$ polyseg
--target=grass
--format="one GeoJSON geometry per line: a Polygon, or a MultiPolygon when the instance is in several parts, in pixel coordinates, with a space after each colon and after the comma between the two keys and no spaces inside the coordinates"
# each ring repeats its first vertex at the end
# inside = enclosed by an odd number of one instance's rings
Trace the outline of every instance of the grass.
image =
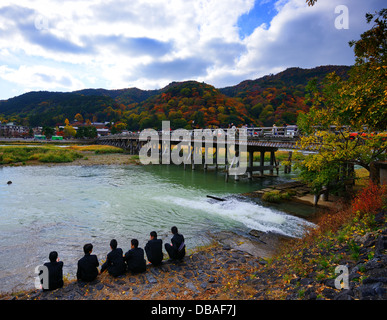
{"type": "Polygon", "coordinates": [[[87,160],[88,158],[83,156],[82,152],[94,152],[94,154],[106,154],[123,153],[122,149],[116,147],[99,145],[87,145],[85,146],[73,145],[66,147],[61,147],[53,145],[38,145],[34,146],[14,145],[9,145],[0,147],[0,165],[23,165],[37,163],[69,163],[81,158],[87,160]]]}
{"type": "Polygon", "coordinates": [[[274,191],[269,191],[264,193],[262,196],[262,200],[273,203],[278,203],[284,200],[288,200],[291,198],[291,194],[288,192],[281,192],[278,190],[272,190],[274,191]]]}
{"type": "Polygon", "coordinates": [[[81,146],[75,145],[73,146],[69,146],[68,148],[72,150],[83,151],[88,151],[93,152],[96,154],[100,154],[119,153],[123,153],[123,149],[116,147],[112,146],[98,145],[93,145],[81,146]]]}
{"type": "Polygon", "coordinates": [[[60,163],[71,162],[84,156],[73,150],[52,146],[38,146],[34,147],[22,146],[7,146],[5,147],[0,147],[0,165],[9,165],[20,164],[24,165],[29,162],[33,161],[37,161],[43,163],[60,163]]]}

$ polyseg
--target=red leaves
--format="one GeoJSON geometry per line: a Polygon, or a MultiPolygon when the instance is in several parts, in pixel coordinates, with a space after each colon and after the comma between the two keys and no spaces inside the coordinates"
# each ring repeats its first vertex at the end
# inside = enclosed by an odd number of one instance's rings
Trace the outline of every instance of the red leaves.
{"type": "Polygon", "coordinates": [[[365,214],[375,214],[379,212],[382,208],[387,199],[387,186],[379,186],[371,182],[370,182],[368,186],[361,190],[357,196],[353,199],[351,206],[351,210],[353,214],[358,214],[359,212],[362,217],[365,214]]]}

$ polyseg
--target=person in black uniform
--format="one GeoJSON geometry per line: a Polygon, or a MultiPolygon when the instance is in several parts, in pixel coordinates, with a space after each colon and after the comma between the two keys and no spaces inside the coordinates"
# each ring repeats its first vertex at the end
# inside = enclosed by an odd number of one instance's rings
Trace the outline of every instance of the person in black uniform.
{"type": "Polygon", "coordinates": [[[146,262],[144,258],[144,251],[143,249],[138,247],[139,243],[137,239],[132,239],[131,242],[131,248],[127,253],[126,251],[124,259],[126,263],[128,271],[130,271],[134,273],[138,273],[143,272],[146,270],[146,262]]]}
{"type": "MultiPolygon", "coordinates": [[[[41,279],[41,282],[43,286],[43,291],[53,290],[64,287],[63,286],[63,262],[59,260],[57,251],[54,251],[50,252],[49,257],[50,262],[45,263],[44,266],[46,266],[48,271],[48,286],[47,288],[43,282],[43,279],[41,279]]],[[[43,272],[42,270],[40,274],[44,273],[43,272]]]]}
{"type": "Polygon", "coordinates": [[[183,259],[186,253],[185,248],[184,236],[178,233],[178,230],[176,226],[173,226],[171,229],[173,236],[171,240],[171,244],[165,244],[165,248],[169,255],[170,259],[177,260],[183,259]]]}
{"type": "Polygon", "coordinates": [[[162,246],[162,241],[161,239],[157,239],[157,233],[153,230],[150,234],[150,239],[147,243],[145,247],[145,251],[149,262],[150,262],[154,265],[160,265],[163,259],[162,246]]]}
{"type": "Polygon", "coordinates": [[[123,256],[123,252],[121,248],[117,248],[117,242],[115,239],[111,239],[110,246],[112,251],[108,253],[106,261],[102,266],[101,269],[101,273],[105,271],[106,270],[108,270],[108,273],[114,277],[116,277],[123,274],[124,273],[126,268],[123,256]]]}
{"type": "Polygon", "coordinates": [[[94,280],[98,275],[98,268],[99,264],[98,259],[96,255],[91,255],[93,247],[94,246],[90,243],[84,245],[83,249],[85,254],[83,258],[81,258],[78,262],[77,276],[77,280],[80,281],[90,282],[94,280]]]}

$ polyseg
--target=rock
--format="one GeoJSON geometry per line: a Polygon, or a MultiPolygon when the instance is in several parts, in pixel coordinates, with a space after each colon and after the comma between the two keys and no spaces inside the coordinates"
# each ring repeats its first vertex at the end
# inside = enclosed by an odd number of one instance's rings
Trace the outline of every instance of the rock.
{"type": "Polygon", "coordinates": [[[353,300],[353,296],[354,294],[352,290],[347,289],[340,293],[336,296],[335,296],[334,300],[353,300]]]}
{"type": "Polygon", "coordinates": [[[350,280],[348,281],[352,281],[361,277],[361,275],[357,272],[351,272],[349,275],[348,279],[350,280]]]}
{"type": "Polygon", "coordinates": [[[158,282],[156,278],[152,275],[148,273],[147,275],[146,273],[146,277],[148,281],[150,284],[154,284],[158,282]]]}
{"type": "Polygon", "coordinates": [[[313,279],[308,278],[304,278],[300,280],[300,285],[304,285],[304,286],[312,284],[314,281],[313,279]]]}
{"type": "Polygon", "coordinates": [[[207,283],[205,282],[201,282],[200,287],[205,290],[207,287],[207,283]]]}
{"type": "Polygon", "coordinates": [[[176,294],[180,292],[180,289],[177,287],[173,287],[172,286],[171,291],[176,294]]]}
{"type": "Polygon", "coordinates": [[[214,283],[215,282],[215,278],[212,276],[210,276],[208,280],[209,283],[214,283]]]}
{"type": "Polygon", "coordinates": [[[171,270],[179,272],[182,270],[181,266],[172,264],[171,263],[170,268],[171,270]]]}
{"type": "Polygon", "coordinates": [[[103,289],[104,285],[101,283],[100,283],[96,285],[96,290],[100,291],[101,290],[103,289]]]}
{"type": "Polygon", "coordinates": [[[381,282],[365,285],[360,286],[358,289],[360,293],[360,298],[363,299],[367,300],[382,299],[386,299],[386,290],[381,282]]]}
{"type": "Polygon", "coordinates": [[[376,242],[375,239],[374,235],[371,233],[365,233],[367,234],[363,236],[360,241],[363,245],[363,246],[367,248],[375,245],[376,242]]]}
{"type": "Polygon", "coordinates": [[[263,232],[258,230],[253,229],[249,231],[249,235],[259,238],[266,233],[263,232]]]}
{"type": "Polygon", "coordinates": [[[327,298],[328,299],[334,299],[336,292],[335,290],[327,288],[325,288],[322,292],[323,296],[327,298]]]}
{"type": "Polygon", "coordinates": [[[375,248],[375,256],[379,256],[383,255],[384,250],[387,249],[387,236],[383,235],[381,235],[377,238],[375,248]]]}
{"type": "Polygon", "coordinates": [[[336,288],[335,285],[335,280],[333,279],[327,279],[323,281],[323,284],[327,286],[328,287],[332,288],[336,288]]]}
{"type": "Polygon", "coordinates": [[[161,268],[154,267],[149,270],[156,276],[159,276],[161,272],[160,269],[161,268]]]}
{"type": "Polygon", "coordinates": [[[387,278],[383,277],[369,277],[363,280],[363,285],[375,283],[380,282],[386,284],[387,284],[387,278]]]}
{"type": "Polygon", "coordinates": [[[196,293],[199,293],[200,292],[192,282],[187,282],[185,286],[186,286],[187,289],[191,290],[196,293]]]}

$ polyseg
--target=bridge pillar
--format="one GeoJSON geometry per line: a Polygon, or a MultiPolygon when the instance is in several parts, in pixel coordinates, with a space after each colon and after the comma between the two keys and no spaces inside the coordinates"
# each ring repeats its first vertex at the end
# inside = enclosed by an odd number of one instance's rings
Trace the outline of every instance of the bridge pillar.
{"type": "Polygon", "coordinates": [[[254,152],[255,151],[251,150],[250,149],[248,159],[249,163],[248,161],[247,173],[248,179],[252,179],[253,171],[253,160],[254,152]]]}
{"type": "Polygon", "coordinates": [[[274,173],[274,169],[273,171],[275,159],[275,153],[276,152],[272,151],[270,153],[270,165],[272,168],[270,170],[270,174],[273,175],[274,173]]]}
{"type": "Polygon", "coordinates": [[[260,173],[262,177],[264,174],[264,161],[265,151],[260,151],[260,173]]]}
{"type": "Polygon", "coordinates": [[[288,159],[286,160],[290,163],[289,164],[284,166],[284,173],[291,173],[292,166],[291,163],[292,155],[292,151],[289,151],[288,159]]]}
{"type": "Polygon", "coordinates": [[[225,148],[225,181],[228,182],[228,174],[229,176],[228,171],[228,146],[226,143],[225,148]]]}
{"type": "Polygon", "coordinates": [[[217,171],[218,167],[218,147],[214,147],[213,151],[213,153],[215,149],[215,153],[213,155],[215,163],[215,168],[217,171]]]}

